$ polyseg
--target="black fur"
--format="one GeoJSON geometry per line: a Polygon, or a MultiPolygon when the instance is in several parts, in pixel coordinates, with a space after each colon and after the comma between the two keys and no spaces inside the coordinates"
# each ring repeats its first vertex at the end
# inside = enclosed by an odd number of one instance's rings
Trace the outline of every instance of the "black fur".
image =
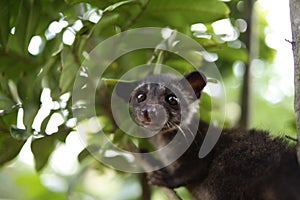
{"type": "MultiPolygon", "coordinates": [[[[165,168],[155,171],[149,174],[149,182],[154,185],[165,186],[171,188],[186,186],[196,200],[237,200],[241,199],[250,200],[295,200],[300,199],[300,168],[297,161],[294,145],[288,145],[287,142],[280,138],[271,138],[268,132],[253,130],[234,129],[222,130],[222,133],[217,143],[211,152],[204,158],[200,159],[198,155],[201,145],[208,129],[208,125],[195,117],[189,118],[192,111],[190,105],[200,97],[202,90],[206,84],[206,79],[204,75],[196,71],[185,76],[187,82],[173,75],[154,75],[135,83],[128,85],[120,83],[116,88],[129,89],[124,93],[123,98],[130,101],[129,103],[135,120],[138,124],[152,130],[156,130],[161,129],[160,133],[155,135],[152,139],[155,146],[159,148],[164,146],[173,140],[178,130],[178,126],[182,126],[181,133],[181,142],[184,143],[187,138],[192,136],[187,133],[183,135],[183,132],[188,131],[191,126],[196,125],[198,128],[194,139],[191,143],[189,147],[179,159],[165,168]],[[174,91],[179,100],[178,105],[170,105],[165,98],[174,91]],[[146,95],[138,100],[137,96],[142,93],[146,95]],[[190,121],[182,120],[186,118],[190,121]],[[160,111],[162,107],[164,111],[160,111]]],[[[161,155],[162,162],[171,155],[161,155]]],[[[176,153],[176,147],[168,153],[176,153]]]]}

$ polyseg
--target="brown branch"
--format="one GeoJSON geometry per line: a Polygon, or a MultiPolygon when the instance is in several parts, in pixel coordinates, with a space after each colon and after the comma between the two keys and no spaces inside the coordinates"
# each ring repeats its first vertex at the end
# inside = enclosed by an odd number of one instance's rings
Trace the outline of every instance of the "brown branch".
{"type": "Polygon", "coordinates": [[[299,16],[300,10],[300,0],[290,0],[290,13],[291,23],[293,43],[292,45],[293,49],[294,61],[294,83],[295,89],[294,106],[296,118],[297,136],[297,154],[299,164],[300,162],[300,14],[299,16]]]}
{"type": "Polygon", "coordinates": [[[292,45],[292,48],[296,47],[295,46],[295,42],[293,41],[291,41],[287,39],[284,40],[292,45]]]}
{"type": "MultiPolygon", "coordinates": [[[[162,192],[166,195],[169,200],[182,200],[175,191],[169,188],[163,187],[159,187],[162,192]]],[[[153,166],[144,159],[136,154],[135,159],[136,157],[136,159],[140,165],[145,171],[149,171],[149,170],[153,169],[153,166]]],[[[139,152],[137,148],[133,145],[132,144],[128,144],[128,147],[131,152],[139,152]]]]}
{"type": "Polygon", "coordinates": [[[147,177],[146,173],[142,173],[141,175],[140,173],[139,179],[141,184],[142,190],[142,194],[141,199],[144,200],[151,200],[151,192],[152,192],[150,187],[147,181],[147,177]]]}

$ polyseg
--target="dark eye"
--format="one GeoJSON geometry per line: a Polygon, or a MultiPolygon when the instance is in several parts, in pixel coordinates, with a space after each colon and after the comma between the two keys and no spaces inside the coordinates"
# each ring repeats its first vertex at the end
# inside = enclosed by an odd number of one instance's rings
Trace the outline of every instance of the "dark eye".
{"type": "Polygon", "coordinates": [[[146,98],[147,97],[146,94],[142,93],[138,93],[140,94],[137,94],[136,98],[138,103],[143,102],[146,98]]]}
{"type": "Polygon", "coordinates": [[[171,94],[165,97],[167,98],[165,99],[168,104],[169,102],[169,104],[174,106],[177,105],[178,105],[178,98],[173,94],[171,94]]]}

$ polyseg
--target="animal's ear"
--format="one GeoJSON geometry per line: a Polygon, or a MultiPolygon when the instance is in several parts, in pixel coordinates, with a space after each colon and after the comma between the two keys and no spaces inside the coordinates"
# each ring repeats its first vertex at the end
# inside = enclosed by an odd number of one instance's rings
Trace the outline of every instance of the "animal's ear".
{"type": "Polygon", "coordinates": [[[115,92],[117,95],[118,96],[127,102],[129,102],[130,98],[130,96],[132,92],[136,86],[136,82],[124,82],[120,81],[116,84],[115,88],[115,92]]]}
{"type": "MultiPolygon", "coordinates": [[[[201,92],[206,85],[207,84],[207,80],[206,76],[202,73],[198,71],[193,71],[192,73],[186,74],[184,79],[189,83],[193,90],[197,98],[200,98],[201,94],[201,92]]],[[[184,81],[183,79],[182,81],[184,81]]]]}

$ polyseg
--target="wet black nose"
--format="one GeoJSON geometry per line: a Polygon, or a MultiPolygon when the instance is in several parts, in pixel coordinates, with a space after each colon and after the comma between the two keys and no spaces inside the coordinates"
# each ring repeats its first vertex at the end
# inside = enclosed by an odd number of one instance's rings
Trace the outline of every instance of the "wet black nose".
{"type": "Polygon", "coordinates": [[[153,119],[157,117],[157,112],[155,107],[151,106],[147,107],[149,106],[146,107],[141,110],[141,112],[143,119],[144,122],[149,123],[152,121],[153,121],[153,119]]]}
{"type": "Polygon", "coordinates": [[[142,115],[145,120],[145,121],[149,121],[150,123],[151,120],[149,116],[149,113],[147,109],[144,109],[140,112],[142,112],[142,115]]]}
{"type": "Polygon", "coordinates": [[[138,113],[137,111],[137,119],[139,124],[146,126],[151,129],[159,129],[163,127],[167,120],[168,116],[165,109],[164,110],[163,106],[155,104],[156,105],[147,105],[140,109],[138,113]]]}

